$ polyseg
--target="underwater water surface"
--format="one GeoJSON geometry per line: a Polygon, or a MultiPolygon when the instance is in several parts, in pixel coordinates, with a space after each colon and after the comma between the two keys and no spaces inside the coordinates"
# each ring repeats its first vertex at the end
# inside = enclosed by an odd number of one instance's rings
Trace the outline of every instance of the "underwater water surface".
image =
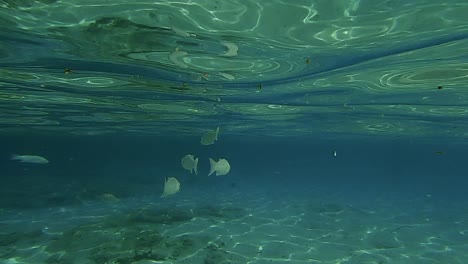
{"type": "Polygon", "coordinates": [[[466,1],[332,0],[184,0],[176,1],[0,0],[0,263],[76,263],[95,264],[154,263],[235,264],[240,263],[407,264],[468,264],[468,22],[466,1]]]}

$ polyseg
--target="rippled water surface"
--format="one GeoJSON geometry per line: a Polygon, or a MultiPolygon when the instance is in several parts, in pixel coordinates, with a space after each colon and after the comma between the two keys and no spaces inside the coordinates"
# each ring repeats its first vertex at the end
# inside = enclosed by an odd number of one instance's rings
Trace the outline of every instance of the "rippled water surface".
{"type": "Polygon", "coordinates": [[[305,1],[143,1],[100,0],[60,1],[5,1],[0,1],[0,128],[4,133],[23,131],[93,134],[128,132],[166,134],[175,132],[180,135],[198,133],[206,127],[221,125],[226,133],[237,135],[246,133],[271,136],[319,136],[352,138],[357,136],[406,137],[430,138],[435,136],[465,141],[468,129],[468,45],[467,2],[463,1],[369,1],[305,1]]]}
{"type": "Polygon", "coordinates": [[[468,0],[309,0],[35,0],[0,0],[0,264],[15,264],[311,264],[468,264],[468,183],[466,158],[468,154],[468,0]]]}

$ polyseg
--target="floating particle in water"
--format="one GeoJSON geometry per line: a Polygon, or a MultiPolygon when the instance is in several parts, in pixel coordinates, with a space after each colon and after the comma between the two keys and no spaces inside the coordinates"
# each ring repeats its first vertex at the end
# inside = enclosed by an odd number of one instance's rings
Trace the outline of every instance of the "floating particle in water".
{"type": "Polygon", "coordinates": [[[182,68],[186,68],[188,67],[183,60],[183,57],[187,56],[188,54],[187,52],[179,50],[177,47],[173,52],[169,54],[169,60],[177,66],[182,68]]]}
{"type": "Polygon", "coordinates": [[[232,75],[227,73],[221,72],[218,73],[223,77],[228,80],[233,80],[236,78],[232,75]]]}
{"type": "Polygon", "coordinates": [[[258,249],[257,253],[259,254],[263,252],[263,246],[259,246],[258,249]]]}
{"type": "Polygon", "coordinates": [[[202,73],[201,77],[206,80],[209,80],[210,76],[211,75],[207,72],[203,72],[205,73],[202,73]]]}
{"type": "Polygon", "coordinates": [[[64,74],[69,74],[73,72],[71,69],[67,68],[65,69],[64,70],[64,74]]]}
{"type": "Polygon", "coordinates": [[[224,42],[220,42],[227,48],[227,51],[221,56],[231,57],[236,56],[238,51],[238,46],[235,44],[230,42],[222,41],[224,42]]]}
{"type": "Polygon", "coordinates": [[[173,27],[170,28],[178,35],[184,37],[196,37],[196,35],[188,32],[179,28],[173,26],[173,27]]]}

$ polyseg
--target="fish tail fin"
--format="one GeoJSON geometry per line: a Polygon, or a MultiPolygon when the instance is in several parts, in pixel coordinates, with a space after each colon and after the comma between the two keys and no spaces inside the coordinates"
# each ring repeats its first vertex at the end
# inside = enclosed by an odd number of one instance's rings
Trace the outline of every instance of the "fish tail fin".
{"type": "Polygon", "coordinates": [[[161,196],[161,198],[163,198],[167,196],[166,192],[165,188],[166,190],[167,178],[165,178],[164,181],[164,188],[163,192],[161,196]]]}
{"type": "Polygon", "coordinates": [[[12,160],[20,160],[20,157],[18,155],[14,154],[12,154],[10,158],[12,160]]]}
{"type": "Polygon", "coordinates": [[[210,164],[210,171],[208,175],[209,177],[214,171],[215,173],[215,168],[216,162],[211,158],[209,158],[210,164]]]}
{"type": "Polygon", "coordinates": [[[195,161],[194,167],[194,171],[197,176],[198,172],[198,158],[196,158],[195,161]]]}

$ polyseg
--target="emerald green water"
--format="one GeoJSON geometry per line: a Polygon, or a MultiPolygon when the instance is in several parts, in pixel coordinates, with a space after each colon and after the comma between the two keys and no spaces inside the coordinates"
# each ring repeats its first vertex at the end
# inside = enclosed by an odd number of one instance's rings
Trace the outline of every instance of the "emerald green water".
{"type": "Polygon", "coordinates": [[[467,144],[468,128],[468,1],[456,0],[443,1],[355,0],[181,0],[177,1],[67,0],[0,0],[0,264],[284,264],[468,264],[467,144]],[[223,175],[212,173],[214,161],[224,160],[223,175]],[[196,159],[198,174],[192,171],[196,159]],[[168,177],[174,185],[167,189],[168,177]]]}
{"type": "Polygon", "coordinates": [[[418,1],[410,3],[399,1],[142,1],[118,1],[2,1],[0,13],[1,24],[0,67],[1,131],[5,133],[24,131],[83,134],[128,133],[184,134],[204,131],[204,127],[220,125],[231,134],[239,135],[252,134],[266,136],[323,136],[337,138],[377,136],[384,138],[413,137],[421,139],[434,137],[462,141],[467,137],[467,29],[465,16],[468,6],[464,1],[418,1]]]}

